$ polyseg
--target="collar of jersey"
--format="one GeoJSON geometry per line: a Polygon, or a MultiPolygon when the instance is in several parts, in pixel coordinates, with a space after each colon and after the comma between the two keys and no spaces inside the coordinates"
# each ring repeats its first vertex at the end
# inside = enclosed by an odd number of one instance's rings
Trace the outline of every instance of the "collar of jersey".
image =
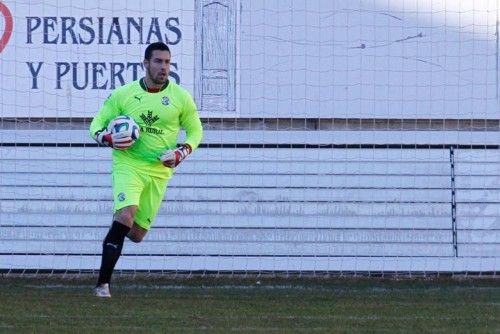
{"type": "Polygon", "coordinates": [[[153,90],[148,89],[148,88],[145,82],[145,78],[144,77],[140,79],[139,82],[142,89],[148,92],[154,93],[162,91],[166,88],[167,88],[168,84],[169,84],[169,80],[167,80],[165,84],[158,90],[155,89],[153,90]]]}

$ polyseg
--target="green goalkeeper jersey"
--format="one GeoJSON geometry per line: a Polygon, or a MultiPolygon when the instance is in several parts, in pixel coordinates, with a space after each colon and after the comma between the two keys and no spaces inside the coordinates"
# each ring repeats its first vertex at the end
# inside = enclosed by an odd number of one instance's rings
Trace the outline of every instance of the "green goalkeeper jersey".
{"type": "Polygon", "coordinates": [[[202,125],[194,102],[190,94],[184,89],[172,81],[168,81],[158,92],[149,92],[142,78],[120,87],[113,91],[92,121],[90,127],[90,136],[95,139],[97,132],[107,127],[108,123],[117,116],[126,115],[134,119],[140,127],[140,135],[137,141],[127,150],[113,150],[113,166],[126,164],[152,176],[162,178],[170,178],[174,169],[165,167],[158,158],[166,149],[176,149],[178,134],[182,127],[186,132],[186,138],[184,142],[188,144],[195,150],[201,141],[203,133],[202,125]]]}

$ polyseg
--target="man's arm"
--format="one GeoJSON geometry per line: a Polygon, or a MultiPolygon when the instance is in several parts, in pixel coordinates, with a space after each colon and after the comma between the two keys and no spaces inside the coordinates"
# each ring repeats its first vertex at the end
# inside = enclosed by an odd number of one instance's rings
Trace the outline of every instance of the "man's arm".
{"type": "Polygon", "coordinates": [[[186,94],[187,96],[184,108],[184,111],[181,115],[180,119],[180,123],[181,127],[185,129],[186,133],[186,137],[185,144],[189,144],[194,151],[201,142],[203,135],[203,129],[202,125],[197,109],[196,105],[190,95],[186,94]]]}
{"type": "Polygon", "coordinates": [[[198,114],[196,106],[191,96],[186,93],[186,99],[183,110],[180,117],[180,126],[186,130],[186,142],[176,149],[171,149],[164,152],[158,159],[163,162],[164,166],[173,168],[180,164],[183,160],[197,148],[201,141],[203,136],[203,129],[201,121],[198,114]]]}
{"type": "Polygon", "coordinates": [[[114,93],[108,97],[99,111],[93,119],[90,125],[89,132],[90,136],[100,144],[113,147],[112,135],[107,129],[109,122],[120,114],[120,110],[116,102],[116,97],[114,93]]]}

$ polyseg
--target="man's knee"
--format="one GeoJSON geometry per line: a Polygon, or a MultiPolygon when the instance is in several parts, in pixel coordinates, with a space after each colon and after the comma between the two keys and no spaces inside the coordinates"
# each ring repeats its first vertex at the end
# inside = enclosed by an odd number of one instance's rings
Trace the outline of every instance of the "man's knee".
{"type": "Polygon", "coordinates": [[[129,206],[120,209],[115,212],[114,216],[114,220],[115,220],[129,227],[132,227],[134,220],[135,215],[137,210],[137,206],[129,206]]]}
{"type": "Polygon", "coordinates": [[[131,232],[133,231],[129,232],[127,236],[129,240],[130,240],[135,243],[139,243],[143,240],[144,236],[145,235],[139,235],[135,233],[133,233],[131,232]]]}
{"type": "Polygon", "coordinates": [[[127,235],[128,238],[132,241],[136,243],[138,243],[142,241],[144,237],[147,233],[147,231],[148,230],[144,229],[136,224],[135,225],[134,223],[132,227],[127,235]]]}

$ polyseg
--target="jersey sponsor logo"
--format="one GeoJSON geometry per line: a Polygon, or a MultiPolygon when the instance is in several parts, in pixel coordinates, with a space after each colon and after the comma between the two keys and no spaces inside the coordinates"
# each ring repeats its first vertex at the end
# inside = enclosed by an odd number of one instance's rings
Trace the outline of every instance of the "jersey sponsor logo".
{"type": "Polygon", "coordinates": [[[138,95],[135,95],[134,98],[140,102],[141,102],[142,97],[138,95]]]}
{"type": "Polygon", "coordinates": [[[121,202],[125,201],[126,197],[125,193],[121,192],[122,193],[119,193],[117,197],[120,202],[121,202]]]}
{"type": "Polygon", "coordinates": [[[146,116],[143,112],[140,116],[141,119],[145,122],[147,126],[151,126],[160,118],[156,115],[153,116],[153,112],[150,110],[148,110],[146,116]]]}
{"type": "Polygon", "coordinates": [[[152,126],[155,122],[159,120],[159,117],[156,115],[153,116],[153,111],[149,110],[148,109],[147,114],[147,115],[143,113],[140,115],[140,117],[146,125],[146,127],[141,127],[141,132],[149,133],[154,134],[164,134],[163,129],[160,129],[152,127],[152,126]]]}
{"type": "Polygon", "coordinates": [[[166,96],[165,95],[162,99],[162,104],[165,105],[169,105],[170,102],[168,97],[166,96]]]}

